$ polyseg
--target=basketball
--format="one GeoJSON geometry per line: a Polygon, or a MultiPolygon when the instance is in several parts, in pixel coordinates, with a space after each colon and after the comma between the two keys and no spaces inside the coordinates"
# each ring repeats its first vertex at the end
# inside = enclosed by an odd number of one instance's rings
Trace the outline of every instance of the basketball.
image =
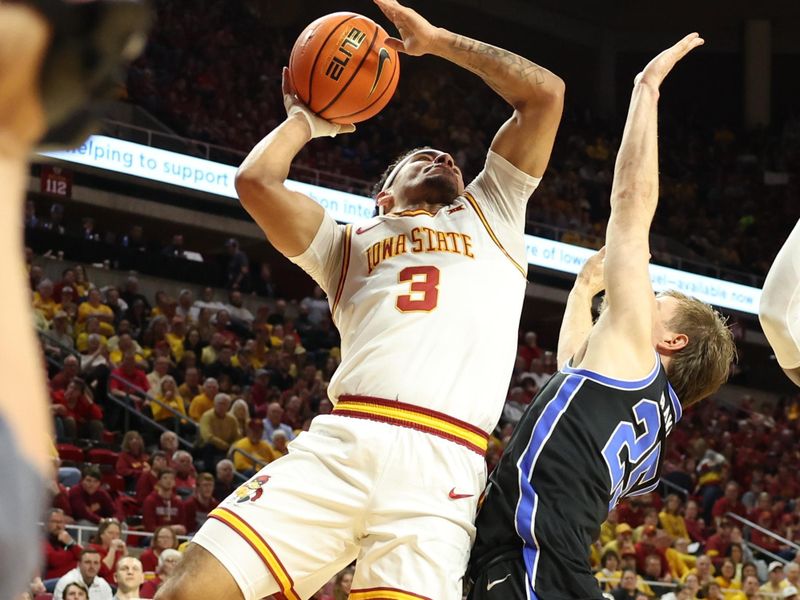
{"type": "Polygon", "coordinates": [[[377,114],[388,104],[397,87],[400,69],[398,53],[384,44],[388,34],[381,26],[365,16],[347,12],[337,12],[322,17],[314,21],[301,33],[292,50],[289,65],[291,82],[300,100],[318,116],[334,123],[347,124],[364,121],[377,114]]]}

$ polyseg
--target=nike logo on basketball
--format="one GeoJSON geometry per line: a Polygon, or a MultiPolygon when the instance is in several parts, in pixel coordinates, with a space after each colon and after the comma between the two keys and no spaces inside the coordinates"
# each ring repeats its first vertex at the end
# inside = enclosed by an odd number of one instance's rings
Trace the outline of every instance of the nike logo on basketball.
{"type": "Polygon", "coordinates": [[[474,496],[474,494],[460,494],[456,493],[455,488],[452,488],[449,493],[448,495],[450,499],[456,500],[458,499],[462,499],[474,496]]]}
{"type": "Polygon", "coordinates": [[[381,222],[379,222],[374,224],[367,227],[358,227],[356,230],[356,234],[359,235],[365,233],[381,224],[381,222]]]}
{"type": "Polygon", "coordinates": [[[507,580],[510,576],[510,574],[509,574],[504,577],[504,578],[490,582],[487,584],[486,591],[491,591],[492,588],[501,583],[502,583],[507,580]]]}
{"type": "Polygon", "coordinates": [[[368,94],[368,97],[372,95],[377,87],[379,81],[386,61],[391,59],[389,52],[384,48],[380,48],[378,55],[378,64],[375,79],[371,88],[368,94]]]}

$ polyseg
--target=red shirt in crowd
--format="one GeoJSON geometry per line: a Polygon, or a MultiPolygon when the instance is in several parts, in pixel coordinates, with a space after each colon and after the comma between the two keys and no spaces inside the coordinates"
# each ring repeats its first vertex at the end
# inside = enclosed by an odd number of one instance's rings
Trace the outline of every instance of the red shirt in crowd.
{"type": "Polygon", "coordinates": [[[729,501],[726,497],[722,497],[715,502],[712,509],[712,514],[714,518],[723,517],[728,511],[746,518],[747,513],[747,509],[738,499],[734,502],[729,501]]]}
{"type": "Polygon", "coordinates": [[[137,477],[143,472],[144,464],[148,461],[149,455],[143,452],[138,457],[128,452],[122,451],[119,455],[116,465],[116,472],[123,477],[137,477]]]}
{"type": "Polygon", "coordinates": [[[156,592],[160,586],[162,582],[159,576],[157,575],[152,579],[144,582],[140,588],[139,598],[146,599],[150,599],[154,598],[156,592]]]}
{"type": "Polygon", "coordinates": [[[74,405],[71,407],[65,397],[65,390],[56,390],[51,393],[52,401],[54,405],[60,405],[65,407],[66,413],[62,416],[74,418],[76,422],[81,423],[92,420],[103,420],[103,411],[97,404],[93,402],[83,393],[74,405]]]}
{"type": "Polygon", "coordinates": [[[143,472],[139,477],[136,484],[135,493],[136,499],[142,504],[154,489],[157,482],[157,476],[151,471],[143,472]]]}
{"type": "Polygon", "coordinates": [[[72,515],[77,520],[85,519],[93,523],[99,523],[102,518],[109,518],[115,516],[115,509],[114,504],[109,494],[101,488],[97,490],[94,494],[88,494],[80,482],[71,488],[69,492],[69,499],[72,515]]]}
{"type": "Polygon", "coordinates": [[[105,548],[100,544],[90,544],[90,548],[97,551],[100,555],[101,561],[99,575],[111,585],[116,585],[114,575],[118,561],[123,557],[122,550],[117,550],[112,567],[109,569],[103,561],[106,557],[109,551],[110,550],[105,548]]]}
{"type": "Polygon", "coordinates": [[[132,373],[126,373],[121,366],[112,371],[112,375],[117,376],[109,378],[109,388],[113,391],[121,391],[124,393],[137,393],[137,390],[131,388],[123,382],[116,378],[117,377],[145,391],[149,390],[149,383],[144,372],[138,368],[134,369],[132,373]]]}
{"type": "Polygon", "coordinates": [[[156,568],[157,568],[160,552],[157,554],[152,548],[148,548],[140,555],[139,559],[142,564],[143,570],[145,572],[155,572],[156,568]]]}
{"type": "Polygon", "coordinates": [[[55,537],[49,536],[44,542],[44,575],[43,579],[59,578],[77,566],[82,548],[78,543],[67,547],[55,537]]]}
{"type": "Polygon", "coordinates": [[[208,513],[218,506],[219,500],[212,497],[208,503],[204,505],[196,495],[193,495],[184,502],[185,524],[188,533],[192,533],[196,531],[200,528],[207,518],[208,513]]]}
{"type": "Polygon", "coordinates": [[[183,505],[179,497],[174,493],[170,499],[162,498],[155,490],[148,495],[143,504],[142,512],[144,530],[152,532],[161,525],[183,525],[185,522],[185,517],[183,505]]]}

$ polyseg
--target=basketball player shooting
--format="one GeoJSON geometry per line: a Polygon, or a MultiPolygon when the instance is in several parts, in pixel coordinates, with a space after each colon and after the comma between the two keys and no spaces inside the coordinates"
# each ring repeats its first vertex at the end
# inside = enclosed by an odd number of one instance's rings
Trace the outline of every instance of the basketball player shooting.
{"type": "Polygon", "coordinates": [[[178,572],[158,593],[159,600],[192,600],[203,597],[254,600],[280,592],[286,599],[309,598],[343,567],[358,559],[350,599],[460,599],[478,499],[484,488],[486,443],[501,414],[515,355],[518,323],[526,285],[524,230],[526,203],[545,171],[562,112],[564,83],[549,71],[513,53],[435,27],[418,14],[393,0],[376,0],[379,7],[399,30],[400,38],[385,42],[410,55],[435,54],[477,74],[513,107],[513,113],[494,138],[483,171],[466,187],[458,166],[444,149],[427,148],[409,153],[389,169],[375,198],[386,214],[342,227],[315,201],[284,186],[293,159],[310,140],[353,130],[318,118],[299,103],[287,78],[283,79],[288,118],[255,147],[240,168],[236,184],[242,203],[277,249],[307,271],[328,294],[334,321],[342,335],[342,362],[328,387],[334,413],[320,416],[289,446],[289,454],[260,471],[257,476],[213,511],[188,550],[178,572]],[[491,309],[494,318],[476,321],[474,311],[491,309]]]}
{"type": "Polygon", "coordinates": [[[796,385],[800,386],[800,220],[798,222],[776,257],[766,278],[759,306],[759,318],[764,332],[779,364],[787,375],[796,385]]]}
{"type": "Polygon", "coordinates": [[[486,498],[477,519],[477,540],[470,559],[471,599],[546,600],[602,599],[602,594],[590,568],[589,549],[609,511],[622,498],[651,491],[658,485],[664,440],[681,417],[682,409],[712,395],[726,379],[735,350],[730,331],[721,317],[709,306],[673,291],[654,296],[649,275],[649,230],[658,199],[657,103],[661,83],[678,61],[704,41],[693,33],[654,58],[637,77],[614,174],[605,252],[590,259],[568,298],[559,346],[560,357],[573,357],[549,381],[527,409],[490,480],[486,498]],[[606,307],[592,326],[591,302],[605,284],[606,307]]]}

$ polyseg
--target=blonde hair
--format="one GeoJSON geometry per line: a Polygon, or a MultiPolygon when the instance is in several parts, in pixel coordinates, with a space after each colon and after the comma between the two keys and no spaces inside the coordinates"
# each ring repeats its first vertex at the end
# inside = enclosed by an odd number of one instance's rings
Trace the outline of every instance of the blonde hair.
{"type": "Polygon", "coordinates": [[[736,349],[732,333],[727,324],[727,320],[709,305],[674,290],[669,290],[659,295],[675,298],[679,304],[677,311],[666,326],[675,333],[685,334],[688,338],[688,345],[672,355],[667,371],[669,381],[679,398],[683,407],[688,407],[715,393],[728,377],[731,365],[736,360],[736,349]]]}

